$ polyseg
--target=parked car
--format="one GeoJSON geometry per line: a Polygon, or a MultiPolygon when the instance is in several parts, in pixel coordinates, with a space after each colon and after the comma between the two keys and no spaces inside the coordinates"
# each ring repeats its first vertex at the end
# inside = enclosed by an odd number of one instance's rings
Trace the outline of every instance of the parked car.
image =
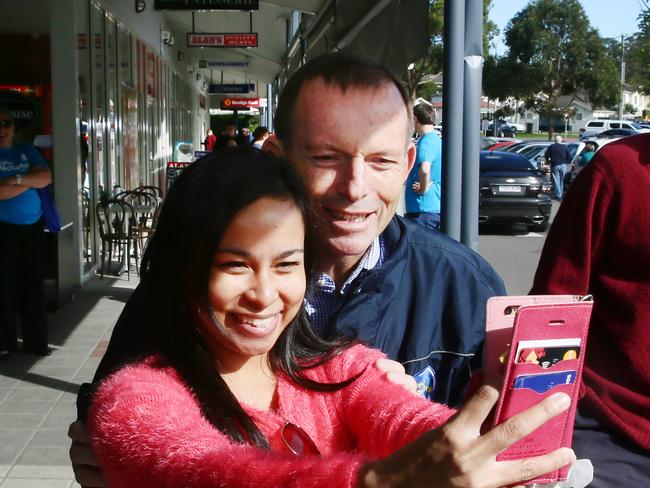
{"type": "Polygon", "coordinates": [[[488,126],[486,133],[486,136],[509,137],[514,137],[518,131],[518,127],[504,120],[498,120],[496,134],[494,128],[494,122],[491,122],[488,126]]]}
{"type": "Polygon", "coordinates": [[[481,151],[480,158],[479,224],[496,223],[524,223],[533,231],[543,231],[547,229],[552,206],[550,197],[551,185],[545,174],[534,166],[530,161],[520,154],[495,151],[481,151]]]}
{"type": "Polygon", "coordinates": [[[616,129],[610,129],[599,133],[595,136],[591,136],[583,138],[582,141],[590,140],[598,138],[603,138],[616,139],[629,136],[638,134],[641,131],[623,128],[618,128],[616,129]]]}
{"type": "Polygon", "coordinates": [[[596,135],[611,129],[628,129],[634,131],[634,133],[645,132],[650,131],[650,129],[644,128],[640,125],[634,122],[622,120],[598,119],[593,119],[587,122],[585,127],[580,129],[579,132],[580,139],[596,135]]]}

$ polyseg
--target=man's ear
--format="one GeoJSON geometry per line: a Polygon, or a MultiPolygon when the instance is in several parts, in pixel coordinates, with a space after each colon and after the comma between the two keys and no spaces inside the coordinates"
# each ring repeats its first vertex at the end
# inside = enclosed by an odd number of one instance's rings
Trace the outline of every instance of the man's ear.
{"type": "Polygon", "coordinates": [[[277,137],[275,134],[271,134],[264,142],[261,150],[267,152],[277,157],[283,158],[285,156],[285,152],[283,144],[277,137]]]}
{"type": "Polygon", "coordinates": [[[409,142],[406,151],[406,160],[407,166],[406,175],[404,179],[405,181],[411,171],[414,165],[416,157],[416,149],[415,145],[411,142],[409,142]]]}

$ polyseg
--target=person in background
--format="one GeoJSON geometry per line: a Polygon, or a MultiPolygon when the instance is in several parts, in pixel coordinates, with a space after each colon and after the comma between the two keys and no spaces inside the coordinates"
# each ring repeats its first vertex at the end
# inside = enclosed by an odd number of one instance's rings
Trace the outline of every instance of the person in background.
{"type": "Polygon", "coordinates": [[[566,145],[562,144],[562,137],[558,135],[555,138],[555,142],[549,146],[545,154],[546,159],[550,163],[553,186],[553,195],[556,200],[562,200],[564,189],[564,180],[570,160],[570,156],[566,145]]]}
{"type": "MultiPolygon", "coordinates": [[[[279,487],[283,486],[324,487],[470,486],[480,478],[484,487],[497,487],[541,474],[573,460],[569,450],[560,450],[535,460],[534,465],[517,462],[499,466],[489,449],[462,463],[440,447],[445,422],[449,432],[468,427],[462,415],[451,421],[452,409],[407,393],[387,380],[374,364],[381,353],[343,338],[320,339],[310,326],[304,308],[312,241],[308,198],[291,166],[260,151],[244,148],[203,159],[188,168],[175,182],[163,205],[157,230],[143,256],[142,280],[152,286],[162,305],[151,312],[160,328],[168,331],[171,342],[169,351],[130,362],[97,385],[88,415],[90,438],[110,487],[279,487]]],[[[515,420],[497,429],[498,444],[510,444],[515,420]]],[[[547,401],[535,408],[540,420],[559,410],[557,402],[547,401]]]]}
{"type": "Polygon", "coordinates": [[[258,126],[253,132],[253,141],[252,145],[256,148],[261,150],[264,143],[269,136],[269,131],[267,127],[262,126],[258,126]]]}
{"type": "Polygon", "coordinates": [[[237,127],[236,122],[232,121],[227,121],[224,126],[224,128],[221,135],[216,142],[215,146],[215,150],[220,150],[235,146],[237,145],[236,136],[237,127]],[[231,141],[234,141],[234,146],[231,141]]]}
{"type": "Polygon", "coordinates": [[[589,141],[585,143],[585,147],[581,155],[578,165],[579,168],[584,168],[591,160],[595,154],[596,149],[596,145],[593,141],[589,141]]]}
{"type": "Polygon", "coordinates": [[[415,164],[409,174],[406,185],[405,203],[406,207],[406,217],[432,230],[438,230],[440,222],[441,188],[442,142],[440,137],[433,127],[434,121],[434,114],[433,109],[430,105],[423,103],[413,107],[414,125],[419,137],[416,146],[417,150],[415,164]]]}
{"type": "Polygon", "coordinates": [[[6,359],[17,347],[16,314],[20,314],[22,321],[22,351],[39,355],[48,355],[52,352],[48,346],[47,323],[44,292],[45,248],[41,201],[36,189],[45,187],[51,183],[51,173],[46,163],[31,144],[14,144],[15,124],[10,109],[0,106],[0,359],[6,359]]]}
{"type": "Polygon", "coordinates": [[[578,404],[573,441],[573,447],[578,457],[591,459],[594,466],[593,488],[638,487],[650,485],[650,329],[650,200],[647,195],[650,187],[650,134],[641,134],[610,143],[600,149],[571,185],[556,215],[542,251],[531,294],[593,294],[594,306],[588,335],[582,382],[583,396],[578,404]]]}
{"type": "Polygon", "coordinates": [[[240,146],[246,146],[251,144],[253,140],[253,136],[251,133],[250,128],[246,126],[247,127],[241,127],[240,130],[239,134],[237,137],[237,145],[240,146]]]}
{"type": "Polygon", "coordinates": [[[217,138],[213,133],[212,129],[208,129],[206,137],[203,143],[206,152],[211,152],[214,150],[216,142],[217,142],[217,138]]]}

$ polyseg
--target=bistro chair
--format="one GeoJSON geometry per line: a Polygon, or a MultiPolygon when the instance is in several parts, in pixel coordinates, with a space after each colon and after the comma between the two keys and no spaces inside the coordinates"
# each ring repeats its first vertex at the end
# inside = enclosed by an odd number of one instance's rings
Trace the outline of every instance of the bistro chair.
{"type": "MultiPolygon", "coordinates": [[[[128,278],[130,281],[130,265],[131,245],[135,249],[137,245],[137,240],[133,230],[136,220],[135,212],[130,204],[124,200],[110,199],[96,204],[96,216],[102,245],[101,252],[101,258],[100,279],[102,279],[104,274],[105,255],[108,251],[108,264],[109,270],[114,251],[117,250],[119,262],[126,264],[128,278]]],[[[139,266],[138,256],[136,251],[135,255],[136,265],[136,273],[139,266]]]]}
{"type": "Polygon", "coordinates": [[[134,250],[135,254],[143,252],[147,240],[154,230],[154,226],[157,215],[157,210],[159,206],[159,201],[152,192],[132,190],[121,195],[121,199],[132,206],[136,218],[132,229],[138,245],[134,250]]]}

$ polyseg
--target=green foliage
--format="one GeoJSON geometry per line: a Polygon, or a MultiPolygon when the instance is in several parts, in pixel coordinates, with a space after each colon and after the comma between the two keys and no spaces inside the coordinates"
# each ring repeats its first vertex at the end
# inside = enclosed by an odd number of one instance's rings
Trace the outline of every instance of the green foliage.
{"type": "Polygon", "coordinates": [[[641,87],[645,94],[650,94],[650,9],[647,2],[644,3],[645,8],[639,17],[639,32],[635,39],[632,52],[629,58],[634,63],[632,67],[632,82],[641,87]]]}
{"type": "MultiPolygon", "coordinates": [[[[509,50],[505,60],[495,62],[495,69],[503,68],[509,72],[509,82],[492,80],[485,83],[489,90],[505,83],[510,85],[510,96],[527,97],[527,105],[552,120],[554,115],[566,113],[567,106],[560,106],[559,99],[564,96],[575,96],[579,89],[585,89],[594,105],[606,105],[616,99],[618,82],[617,71],[613,60],[608,56],[602,39],[595,30],[590,27],[585,13],[578,0],[534,0],[512,18],[506,27],[505,36],[509,50]]],[[[500,90],[496,89],[492,96],[500,90]]]]}
{"type": "MultiPolygon", "coordinates": [[[[415,63],[413,69],[405,71],[403,77],[411,98],[415,99],[419,96],[428,99],[437,92],[437,88],[430,83],[422,83],[430,76],[441,72],[443,67],[443,42],[444,0],[429,0],[429,9],[428,28],[430,44],[427,55],[422,59],[415,63]]],[[[498,33],[498,28],[487,16],[493,0],[483,0],[484,19],[483,34],[483,48],[486,53],[489,43],[498,33]]]]}
{"type": "Polygon", "coordinates": [[[624,105],[624,113],[628,113],[634,115],[637,113],[637,109],[631,104],[628,103],[624,105]]]}

